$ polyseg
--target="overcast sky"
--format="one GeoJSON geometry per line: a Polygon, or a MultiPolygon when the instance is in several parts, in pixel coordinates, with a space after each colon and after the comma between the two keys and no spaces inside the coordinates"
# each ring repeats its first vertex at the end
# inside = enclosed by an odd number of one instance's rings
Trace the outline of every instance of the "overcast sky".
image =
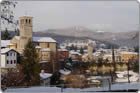
{"type": "Polygon", "coordinates": [[[48,29],[63,28],[65,28],[73,26],[83,26],[87,27],[91,29],[101,30],[110,31],[125,31],[136,30],[138,29],[139,19],[139,7],[137,2],[135,1],[19,1],[17,5],[15,9],[14,8],[16,18],[18,18],[21,16],[26,15],[33,16],[33,30],[36,31],[40,31],[48,29]]]}

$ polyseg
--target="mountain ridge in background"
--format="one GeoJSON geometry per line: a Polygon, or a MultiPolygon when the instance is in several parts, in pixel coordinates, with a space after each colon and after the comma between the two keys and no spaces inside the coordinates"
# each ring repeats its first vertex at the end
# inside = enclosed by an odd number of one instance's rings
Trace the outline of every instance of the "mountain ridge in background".
{"type": "Polygon", "coordinates": [[[33,33],[35,34],[33,35],[44,36],[46,33],[46,35],[49,34],[53,35],[54,33],[54,35],[59,37],[60,36],[71,37],[84,38],[88,37],[86,38],[92,38],[90,39],[96,40],[108,42],[114,44],[116,44],[120,46],[126,46],[131,47],[138,46],[139,44],[139,32],[137,31],[120,32],[109,32],[101,30],[102,31],[98,30],[92,30],[85,27],[79,26],[78,27],[74,26],[75,27],[71,27],[59,29],[50,29],[42,31],[36,32],[33,33]],[[37,34],[34,33],[39,33],[37,34]]]}
{"type": "MultiPolygon", "coordinates": [[[[134,47],[139,45],[139,31],[135,31],[121,32],[112,32],[100,30],[92,30],[85,27],[79,26],[78,27],[74,26],[75,27],[70,27],[58,29],[50,29],[42,31],[33,32],[33,36],[47,37],[51,37],[53,38],[60,43],[64,42],[66,40],[78,40],[91,39],[97,41],[104,42],[117,45],[120,46],[134,47]]],[[[15,36],[15,32],[13,31],[9,31],[11,38],[15,36]]],[[[4,34],[2,30],[1,36],[2,35],[4,34]]]]}

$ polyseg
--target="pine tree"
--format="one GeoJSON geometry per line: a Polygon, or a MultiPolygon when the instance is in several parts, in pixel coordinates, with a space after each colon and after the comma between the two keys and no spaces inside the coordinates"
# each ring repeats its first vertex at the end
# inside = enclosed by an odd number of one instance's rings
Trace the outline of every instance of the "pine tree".
{"type": "Polygon", "coordinates": [[[74,50],[75,48],[76,47],[72,44],[70,48],[70,50],[74,50]]]}
{"type": "Polygon", "coordinates": [[[74,46],[74,51],[77,51],[77,46],[74,46]]]}
{"type": "Polygon", "coordinates": [[[103,58],[98,58],[98,65],[100,68],[103,64],[103,58]]]}
{"type": "Polygon", "coordinates": [[[116,71],[116,65],[115,58],[114,47],[112,49],[112,61],[114,69],[114,74],[116,71]]]}
{"type": "Polygon", "coordinates": [[[135,52],[139,53],[139,46],[135,46],[137,47],[134,47],[135,52]]]}
{"type": "Polygon", "coordinates": [[[81,46],[80,51],[80,53],[83,54],[84,52],[83,48],[81,46]]]}
{"type": "Polygon", "coordinates": [[[38,85],[40,83],[40,79],[39,75],[40,71],[40,66],[38,62],[39,62],[39,57],[37,52],[36,51],[34,44],[30,39],[29,42],[27,44],[23,53],[23,56],[21,58],[21,64],[22,70],[25,75],[25,82],[27,82],[27,85],[38,85]]]}
{"type": "Polygon", "coordinates": [[[6,28],[3,35],[2,36],[2,40],[9,40],[10,39],[10,35],[7,28],[6,28]]]}

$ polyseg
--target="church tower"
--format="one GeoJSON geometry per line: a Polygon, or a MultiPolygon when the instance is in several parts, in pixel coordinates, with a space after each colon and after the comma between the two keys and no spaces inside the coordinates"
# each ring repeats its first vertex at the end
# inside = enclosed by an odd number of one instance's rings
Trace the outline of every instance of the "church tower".
{"type": "Polygon", "coordinates": [[[88,58],[91,60],[93,56],[93,43],[90,39],[88,42],[88,58]]]}
{"type": "Polygon", "coordinates": [[[20,51],[24,51],[22,50],[26,48],[25,47],[28,42],[28,40],[32,40],[32,17],[27,16],[24,16],[20,17],[20,40],[19,45],[20,51]]]}

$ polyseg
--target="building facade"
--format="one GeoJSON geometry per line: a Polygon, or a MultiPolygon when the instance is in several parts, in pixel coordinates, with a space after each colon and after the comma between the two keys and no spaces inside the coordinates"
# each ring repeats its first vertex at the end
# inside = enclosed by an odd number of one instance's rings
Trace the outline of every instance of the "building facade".
{"type": "Polygon", "coordinates": [[[122,62],[128,62],[130,58],[131,60],[133,58],[134,59],[138,58],[138,53],[134,52],[122,52],[118,53],[120,54],[122,62]]]}
{"type": "MultiPolygon", "coordinates": [[[[113,61],[112,54],[106,54],[103,56],[103,60],[107,61],[106,60],[109,62],[107,63],[112,63],[113,61]]],[[[121,56],[119,55],[114,55],[115,59],[115,62],[121,62],[121,56]]]]}
{"type": "Polygon", "coordinates": [[[10,46],[11,48],[16,50],[20,53],[22,53],[29,40],[32,40],[34,42],[36,49],[39,54],[40,61],[50,61],[51,54],[53,56],[55,56],[56,52],[56,41],[53,39],[49,37],[35,37],[32,35],[33,25],[33,18],[28,16],[23,16],[21,17],[20,18],[20,36],[16,36],[9,42],[13,44],[10,46]]]}
{"type": "Polygon", "coordinates": [[[17,64],[17,54],[18,54],[15,50],[8,48],[5,48],[1,49],[1,68],[7,68],[5,69],[10,68],[15,68],[17,64]]]}
{"type": "Polygon", "coordinates": [[[69,55],[69,53],[67,49],[58,49],[57,51],[57,55],[58,61],[63,61],[67,59],[68,59],[69,55]]]}

